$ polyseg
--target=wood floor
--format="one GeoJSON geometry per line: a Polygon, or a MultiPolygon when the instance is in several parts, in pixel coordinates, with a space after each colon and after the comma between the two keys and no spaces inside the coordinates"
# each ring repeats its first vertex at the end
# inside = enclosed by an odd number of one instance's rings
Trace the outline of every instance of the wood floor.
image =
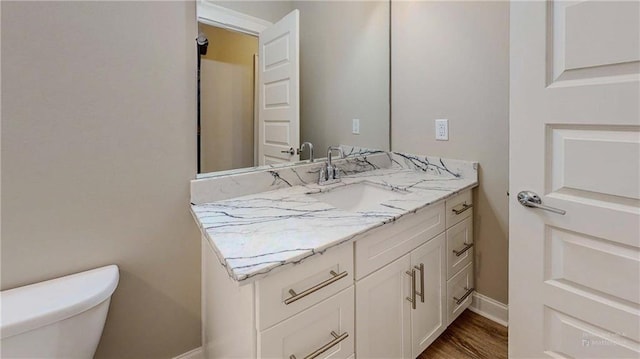
{"type": "Polygon", "coordinates": [[[420,355],[417,359],[454,359],[477,358],[485,358],[498,359],[507,358],[507,328],[488,319],[470,311],[466,310],[447,328],[445,332],[420,355]]]}

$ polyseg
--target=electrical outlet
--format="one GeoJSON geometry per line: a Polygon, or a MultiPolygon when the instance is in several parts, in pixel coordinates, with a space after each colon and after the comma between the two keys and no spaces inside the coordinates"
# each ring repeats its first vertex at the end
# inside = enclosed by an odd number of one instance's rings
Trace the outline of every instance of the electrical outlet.
{"type": "Polygon", "coordinates": [[[352,122],[352,134],[356,134],[356,135],[360,134],[360,124],[359,119],[353,119],[352,122]]]}
{"type": "Polygon", "coordinates": [[[446,119],[436,119],[435,122],[435,130],[436,134],[435,136],[436,140],[439,140],[448,141],[449,137],[448,130],[448,120],[446,119]]]}

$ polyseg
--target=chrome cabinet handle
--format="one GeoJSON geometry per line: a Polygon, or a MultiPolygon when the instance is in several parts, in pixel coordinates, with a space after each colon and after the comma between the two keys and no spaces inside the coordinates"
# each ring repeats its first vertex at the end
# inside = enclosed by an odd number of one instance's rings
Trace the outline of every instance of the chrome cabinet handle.
{"type": "Polygon", "coordinates": [[[295,153],[294,149],[291,146],[289,150],[282,150],[279,152],[283,153],[287,153],[291,155],[294,155],[295,153]]]}
{"type": "Polygon", "coordinates": [[[420,292],[417,293],[418,296],[420,296],[421,302],[424,303],[424,289],[425,291],[424,282],[424,264],[422,263],[418,266],[414,266],[415,269],[419,270],[420,274],[420,292]]]}
{"type": "Polygon", "coordinates": [[[556,208],[547,206],[541,204],[542,202],[540,197],[535,193],[531,191],[520,191],[517,197],[520,204],[526,207],[533,208],[537,208],[549,211],[557,214],[564,215],[566,214],[566,211],[561,209],[556,208]]]}
{"type": "MultiPolygon", "coordinates": [[[[321,354],[325,352],[345,339],[349,336],[347,332],[342,333],[344,334],[339,335],[333,331],[331,331],[331,335],[335,338],[328,343],[317,349],[311,353],[304,357],[304,359],[313,359],[317,357],[321,354]]],[[[289,355],[289,359],[297,359],[295,355],[289,355]]]]}
{"type": "Polygon", "coordinates": [[[292,296],[284,300],[284,304],[288,305],[313,293],[347,276],[348,272],[345,271],[341,273],[337,273],[331,269],[330,273],[332,277],[307,289],[300,293],[296,293],[293,289],[289,289],[288,293],[292,296]]]}
{"type": "Polygon", "coordinates": [[[464,212],[473,207],[473,204],[467,204],[466,202],[461,204],[461,208],[460,209],[452,208],[452,212],[454,212],[454,214],[458,215],[464,212]]]}
{"type": "Polygon", "coordinates": [[[411,277],[411,297],[406,297],[406,301],[407,299],[411,304],[412,302],[412,309],[416,309],[416,276],[415,269],[410,270],[412,271],[406,271],[405,273],[411,277]]]}
{"type": "Polygon", "coordinates": [[[465,241],[464,245],[465,245],[462,249],[458,251],[454,249],[453,252],[457,257],[461,256],[463,254],[475,245],[472,243],[466,243],[465,241]]]}
{"type": "Polygon", "coordinates": [[[471,288],[464,287],[464,288],[466,291],[464,295],[460,298],[458,298],[454,296],[453,299],[456,303],[458,305],[462,303],[475,289],[473,287],[471,288]]]}

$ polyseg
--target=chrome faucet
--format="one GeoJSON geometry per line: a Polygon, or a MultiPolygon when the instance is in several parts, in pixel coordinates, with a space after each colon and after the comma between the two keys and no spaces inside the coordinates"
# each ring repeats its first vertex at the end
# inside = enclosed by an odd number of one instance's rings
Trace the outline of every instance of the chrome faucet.
{"type": "Polygon", "coordinates": [[[327,161],[323,167],[320,172],[319,184],[328,184],[338,182],[340,179],[339,171],[332,163],[332,151],[338,151],[342,159],[344,155],[342,148],[335,146],[329,146],[327,152],[327,161]]]}
{"type": "Polygon", "coordinates": [[[307,145],[309,149],[309,161],[310,163],[314,162],[314,153],[313,144],[309,142],[304,142],[300,147],[299,151],[301,152],[304,148],[306,144],[307,145]]]}

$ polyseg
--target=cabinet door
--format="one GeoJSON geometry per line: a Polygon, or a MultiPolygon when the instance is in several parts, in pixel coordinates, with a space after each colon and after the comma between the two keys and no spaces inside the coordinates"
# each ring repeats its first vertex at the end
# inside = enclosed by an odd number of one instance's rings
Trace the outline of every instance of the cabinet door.
{"type": "Polygon", "coordinates": [[[411,311],[412,357],[415,358],[435,340],[446,328],[446,273],[446,247],[445,234],[443,233],[411,252],[411,268],[415,271],[416,291],[424,293],[424,298],[416,294],[416,309],[411,311]]]}
{"type": "Polygon", "coordinates": [[[448,324],[452,323],[467,307],[469,307],[472,301],[472,294],[474,290],[473,264],[469,263],[468,265],[447,282],[447,286],[448,324]]]}
{"type": "Polygon", "coordinates": [[[405,273],[410,267],[410,255],[407,254],[357,282],[356,283],[356,351],[358,359],[371,358],[415,358],[411,352],[410,316],[411,304],[406,298],[410,296],[410,290],[411,278],[405,273]]]}
{"type": "Polygon", "coordinates": [[[258,358],[263,359],[270,358],[305,358],[314,352],[319,359],[347,359],[354,353],[354,291],[351,287],[339,293],[258,334],[258,358]]]}
{"type": "Polygon", "coordinates": [[[471,189],[466,191],[446,200],[446,228],[449,228],[462,220],[473,216],[472,214],[473,210],[472,209],[473,205],[472,200],[472,193],[471,189]]]}
{"type": "Polygon", "coordinates": [[[446,233],[448,263],[447,270],[447,279],[449,279],[472,262],[474,252],[472,247],[473,243],[473,235],[472,218],[468,218],[453,226],[446,233]]]}

